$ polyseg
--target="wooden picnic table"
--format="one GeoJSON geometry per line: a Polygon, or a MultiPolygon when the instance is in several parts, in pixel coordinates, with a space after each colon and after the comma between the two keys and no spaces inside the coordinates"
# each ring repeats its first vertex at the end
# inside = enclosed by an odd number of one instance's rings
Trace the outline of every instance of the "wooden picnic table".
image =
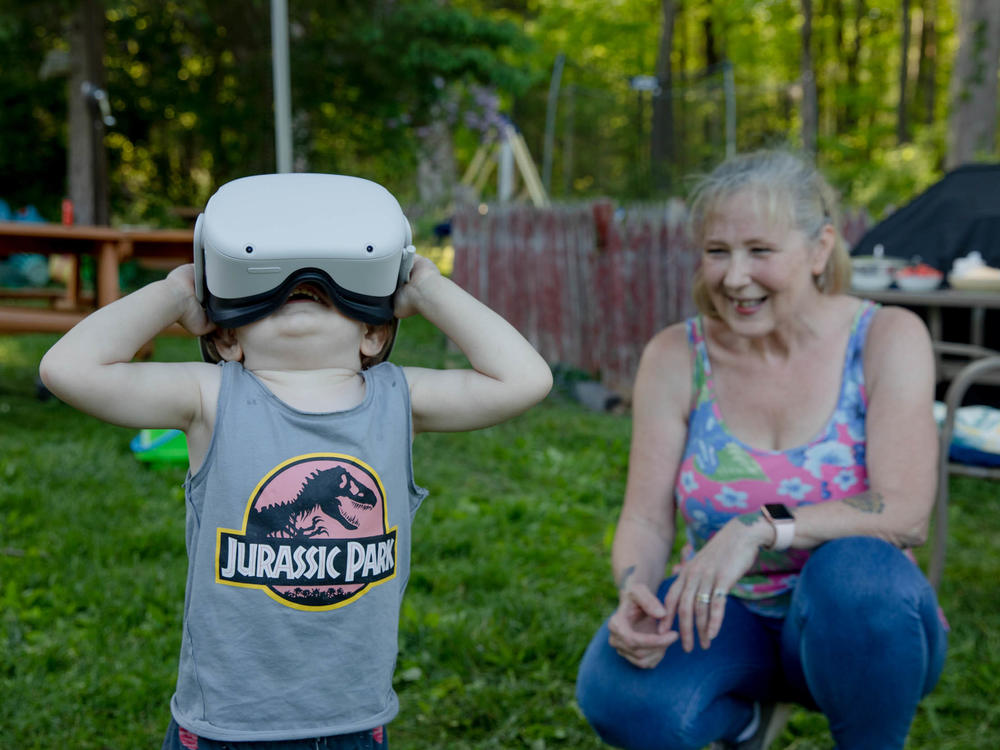
{"type": "Polygon", "coordinates": [[[46,223],[0,222],[0,258],[21,253],[37,254],[45,256],[68,255],[75,259],[75,272],[71,274],[65,289],[25,290],[0,288],[0,333],[45,332],[64,332],[90,312],[121,297],[119,274],[121,262],[133,258],[165,269],[191,261],[192,255],[193,232],[189,230],[157,230],[119,229],[103,226],[66,225],[46,223]],[[79,258],[89,255],[95,259],[95,287],[93,299],[86,298],[81,293],[79,273],[79,258]],[[28,306],[23,303],[24,297],[52,297],[52,307],[28,306]]]}

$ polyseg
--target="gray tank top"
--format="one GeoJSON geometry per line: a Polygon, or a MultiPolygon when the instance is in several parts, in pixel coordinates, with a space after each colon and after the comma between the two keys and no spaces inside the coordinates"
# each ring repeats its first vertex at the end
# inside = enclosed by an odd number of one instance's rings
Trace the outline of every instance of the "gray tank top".
{"type": "Polygon", "coordinates": [[[189,561],[179,673],[170,710],[180,726],[202,737],[233,741],[295,739],[363,731],[389,722],[399,710],[391,680],[396,658],[399,608],[409,573],[411,520],[427,492],[414,483],[411,454],[412,430],[408,387],[402,369],[387,362],[365,371],[366,392],[363,402],[351,410],[322,414],[301,412],[285,404],[239,363],[224,363],[214,434],[202,468],[186,480],[186,538],[189,561]]]}

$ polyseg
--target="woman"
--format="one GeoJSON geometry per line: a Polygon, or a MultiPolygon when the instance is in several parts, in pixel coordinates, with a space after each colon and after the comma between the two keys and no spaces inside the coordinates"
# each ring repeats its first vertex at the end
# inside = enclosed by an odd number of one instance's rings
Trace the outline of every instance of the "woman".
{"type": "Polygon", "coordinates": [[[902,308],[884,308],[845,294],[851,263],[836,227],[834,191],[814,168],[789,152],[767,151],[733,157],[701,181],[691,207],[692,231],[703,252],[694,292],[700,316],[658,332],[643,352],[635,384],[633,433],[626,495],[613,546],[612,564],[620,598],[618,608],[593,639],[581,664],[577,689],[581,710],[606,742],[635,750],[715,747],[762,748],[771,740],[777,701],[795,701],[826,714],[838,748],[902,748],[918,702],[936,683],[943,663],[946,637],[933,591],[906,549],[924,543],[934,496],[937,437],[932,414],[934,367],[929,335],[919,318],[902,308]],[[662,580],[675,538],[674,516],[681,512],[689,537],[675,576],[662,580]]]}

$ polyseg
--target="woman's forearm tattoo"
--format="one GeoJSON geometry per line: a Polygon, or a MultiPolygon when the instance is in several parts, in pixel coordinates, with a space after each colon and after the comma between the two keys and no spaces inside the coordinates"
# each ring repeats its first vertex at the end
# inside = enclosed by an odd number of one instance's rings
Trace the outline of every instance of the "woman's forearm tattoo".
{"type": "Polygon", "coordinates": [[[635,570],[636,566],[632,565],[625,569],[621,577],[620,581],[617,585],[619,591],[623,590],[626,586],[630,577],[631,577],[635,570]]]}
{"type": "Polygon", "coordinates": [[[879,514],[883,512],[884,508],[884,500],[880,493],[872,491],[868,491],[860,495],[849,497],[843,500],[844,503],[862,512],[867,513],[879,514]]]}

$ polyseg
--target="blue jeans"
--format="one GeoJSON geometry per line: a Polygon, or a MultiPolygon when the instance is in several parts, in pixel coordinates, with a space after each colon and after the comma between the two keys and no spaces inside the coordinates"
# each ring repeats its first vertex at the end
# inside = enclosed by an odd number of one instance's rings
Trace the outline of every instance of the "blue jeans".
{"type": "Polygon", "coordinates": [[[388,750],[388,741],[384,727],[355,733],[308,739],[277,741],[243,742],[218,741],[196,736],[180,728],[172,718],[161,750],[388,750]]]}
{"type": "MultiPolygon", "coordinates": [[[[853,750],[903,748],[919,700],[935,686],[943,667],[947,639],[933,590],[915,564],[889,543],[870,537],[850,537],[829,542],[815,549],[801,573],[787,616],[781,619],[758,616],[733,597],[728,598],[722,630],[708,649],[685,653],[677,643],[668,648],[661,663],[651,671],[634,667],[609,646],[606,622],[590,644],[582,660],[577,681],[577,700],[586,718],[606,743],[631,750],[696,750],[718,739],[733,740],[751,721],[754,701],[793,701],[825,713],[838,748],[853,750]]],[[[658,591],[662,599],[673,579],[666,580],[658,591]]]]}

